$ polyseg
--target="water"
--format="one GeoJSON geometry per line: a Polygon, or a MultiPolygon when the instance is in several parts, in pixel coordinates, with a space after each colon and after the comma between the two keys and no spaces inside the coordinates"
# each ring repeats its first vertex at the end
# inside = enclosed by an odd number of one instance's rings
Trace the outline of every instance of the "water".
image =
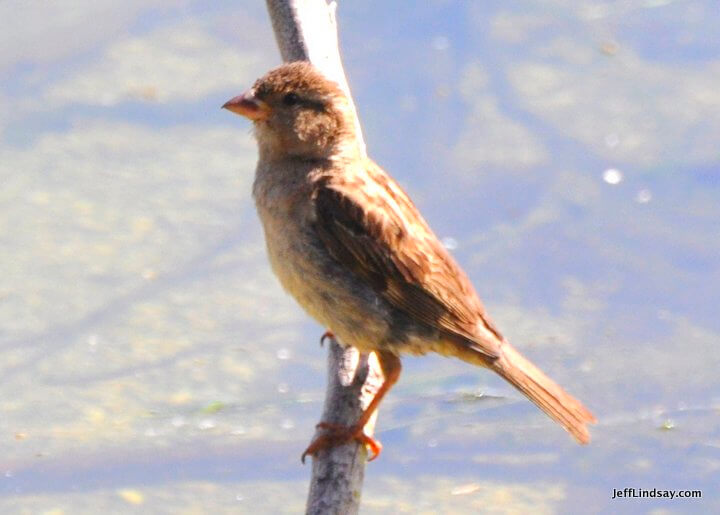
{"type": "MultiPolygon", "coordinates": [[[[590,407],[599,419],[590,446],[580,447],[518,394],[489,373],[440,357],[406,358],[400,382],[382,405],[378,436],[385,446],[382,456],[367,467],[363,513],[706,513],[719,511],[720,430],[718,426],[720,265],[720,73],[719,12],[712,1],[583,2],[504,2],[355,3],[339,6],[342,48],[370,154],[402,183],[469,274],[503,332],[534,361],[590,407]],[[702,490],[702,499],[611,498],[624,488],[702,490]]],[[[279,288],[266,263],[261,235],[249,192],[256,155],[248,123],[218,108],[279,60],[262,2],[205,4],[188,0],[114,4],[82,2],[71,5],[2,4],[0,19],[7,20],[0,52],[0,235],[3,251],[0,287],[0,431],[0,510],[4,513],[301,513],[310,469],[298,462],[320,414],[325,379],[324,352],[317,343],[324,329],[311,322],[279,288]]]]}

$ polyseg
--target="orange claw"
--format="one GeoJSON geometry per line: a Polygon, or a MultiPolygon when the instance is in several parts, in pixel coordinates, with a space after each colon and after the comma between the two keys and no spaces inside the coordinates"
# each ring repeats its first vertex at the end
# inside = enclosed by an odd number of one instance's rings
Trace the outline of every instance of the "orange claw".
{"type": "Polygon", "coordinates": [[[382,446],[380,442],[369,436],[364,433],[363,427],[354,426],[350,427],[335,424],[320,422],[316,427],[320,429],[324,429],[328,431],[314,439],[301,456],[301,462],[304,464],[307,455],[316,455],[318,451],[345,444],[354,439],[368,448],[370,455],[367,461],[371,461],[378,457],[382,450],[382,446]]]}
{"type": "Polygon", "coordinates": [[[380,454],[382,450],[382,446],[381,442],[367,435],[363,432],[358,438],[360,442],[364,444],[368,448],[370,453],[367,461],[372,461],[376,459],[380,454]]]}
{"type": "MultiPolygon", "coordinates": [[[[381,351],[374,351],[383,373],[384,381],[355,425],[351,427],[322,422],[317,424],[316,428],[328,430],[311,442],[300,458],[303,464],[307,455],[315,455],[318,451],[347,443],[354,439],[369,448],[370,454],[368,461],[372,461],[378,457],[382,449],[382,445],[376,440],[364,433],[364,428],[376,410],[385,395],[398,379],[401,371],[401,363],[399,358],[393,353],[381,351]]],[[[321,344],[326,336],[333,337],[332,333],[328,330],[321,340],[321,344]]]]}
{"type": "Polygon", "coordinates": [[[332,331],[328,330],[321,336],[320,342],[320,346],[323,347],[326,339],[332,339],[335,337],[332,331]]]}

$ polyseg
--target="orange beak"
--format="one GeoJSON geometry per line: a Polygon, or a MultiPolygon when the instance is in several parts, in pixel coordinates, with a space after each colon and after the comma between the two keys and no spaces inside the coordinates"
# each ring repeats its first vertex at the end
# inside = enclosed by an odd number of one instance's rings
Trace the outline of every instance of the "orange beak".
{"type": "Polygon", "coordinates": [[[267,119],[270,113],[270,107],[264,102],[256,98],[251,89],[243,94],[235,97],[226,102],[222,107],[234,113],[244,116],[253,121],[258,121],[267,119]]]}

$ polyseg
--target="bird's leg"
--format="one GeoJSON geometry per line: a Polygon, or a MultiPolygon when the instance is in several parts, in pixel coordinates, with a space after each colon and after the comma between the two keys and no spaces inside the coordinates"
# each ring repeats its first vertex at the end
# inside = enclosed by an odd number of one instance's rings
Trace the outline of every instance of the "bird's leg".
{"type": "Polygon", "coordinates": [[[327,431],[314,439],[302,455],[301,459],[303,463],[307,455],[316,455],[318,451],[347,443],[351,440],[355,440],[367,446],[371,452],[368,461],[375,460],[382,450],[382,444],[364,433],[364,428],[378,407],[384,396],[398,380],[402,368],[400,358],[391,352],[377,351],[375,353],[383,373],[384,379],[382,384],[367,407],[363,412],[356,424],[350,427],[337,424],[321,422],[316,427],[327,431]]]}
{"type": "Polygon", "coordinates": [[[320,346],[323,347],[326,339],[334,339],[334,333],[330,330],[329,329],[321,336],[320,341],[320,346]]]}

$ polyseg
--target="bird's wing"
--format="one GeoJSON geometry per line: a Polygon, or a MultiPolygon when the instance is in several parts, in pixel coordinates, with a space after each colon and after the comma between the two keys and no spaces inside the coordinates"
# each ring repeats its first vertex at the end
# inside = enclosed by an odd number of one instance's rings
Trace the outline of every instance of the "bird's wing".
{"type": "Polygon", "coordinates": [[[453,342],[481,353],[492,361],[499,356],[498,344],[504,339],[486,313],[467,276],[439,241],[404,191],[372,161],[366,159],[362,169],[338,175],[328,175],[316,181],[313,193],[317,233],[333,257],[372,286],[389,303],[418,321],[438,330],[453,342]],[[486,331],[478,331],[478,323],[485,325],[486,331]]]}

